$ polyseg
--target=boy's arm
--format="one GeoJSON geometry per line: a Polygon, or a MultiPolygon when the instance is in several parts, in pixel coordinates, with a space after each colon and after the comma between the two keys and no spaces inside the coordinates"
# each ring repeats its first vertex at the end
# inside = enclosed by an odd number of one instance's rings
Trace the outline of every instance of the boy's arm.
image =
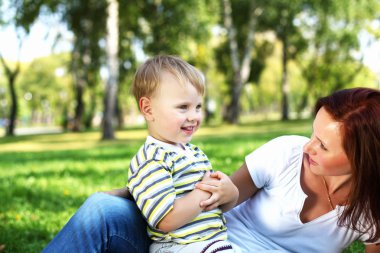
{"type": "Polygon", "coordinates": [[[201,207],[204,207],[205,211],[211,210],[218,207],[224,212],[226,212],[234,207],[237,203],[239,196],[239,190],[232,181],[227,175],[219,171],[211,173],[210,178],[205,178],[200,182],[196,184],[196,188],[205,191],[209,192],[212,194],[210,198],[200,203],[201,207]]]}
{"type": "Polygon", "coordinates": [[[211,173],[211,177],[220,178],[216,180],[203,180],[199,183],[196,184],[196,188],[212,193],[212,197],[205,201],[201,202],[201,206],[206,206],[205,211],[212,209],[220,205],[224,211],[234,207],[234,206],[238,205],[254,195],[260,190],[255,184],[252,179],[248,170],[247,164],[244,162],[242,166],[229,178],[224,174],[220,172],[211,173]],[[214,173],[219,173],[219,176],[215,176],[214,173]]]}
{"type": "MultiPolygon", "coordinates": [[[[187,194],[183,197],[175,200],[174,205],[171,211],[159,222],[158,227],[161,231],[166,232],[170,232],[188,223],[193,220],[196,216],[204,210],[198,203],[202,201],[206,200],[212,195],[209,193],[198,189],[194,189],[194,190],[187,194]]],[[[128,186],[123,188],[115,189],[109,191],[105,191],[104,193],[125,198],[134,200],[132,196],[128,190],[128,186]]]]}
{"type": "Polygon", "coordinates": [[[194,189],[189,193],[182,197],[175,200],[173,207],[158,224],[158,229],[166,233],[173,231],[179,228],[193,220],[197,216],[204,210],[199,204],[200,202],[208,199],[212,195],[208,192],[206,192],[199,189],[194,189]]]}

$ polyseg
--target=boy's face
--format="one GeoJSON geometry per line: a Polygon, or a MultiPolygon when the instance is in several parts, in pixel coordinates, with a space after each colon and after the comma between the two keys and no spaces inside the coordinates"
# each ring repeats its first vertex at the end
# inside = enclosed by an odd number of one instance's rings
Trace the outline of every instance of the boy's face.
{"type": "Polygon", "coordinates": [[[192,136],[199,127],[202,119],[202,111],[201,107],[202,103],[202,96],[198,92],[194,86],[189,83],[182,85],[173,75],[168,72],[163,72],[161,76],[161,81],[160,86],[153,96],[150,98],[151,112],[151,117],[147,118],[149,132],[151,136],[161,141],[176,145],[190,142],[192,136]]]}

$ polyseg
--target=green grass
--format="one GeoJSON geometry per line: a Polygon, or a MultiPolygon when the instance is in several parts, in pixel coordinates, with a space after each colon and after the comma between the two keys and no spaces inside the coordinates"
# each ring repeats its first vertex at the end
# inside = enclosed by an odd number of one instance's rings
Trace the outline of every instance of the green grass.
{"type": "MultiPolygon", "coordinates": [[[[0,139],[0,245],[6,244],[5,252],[17,253],[40,252],[91,193],[125,186],[127,171],[130,160],[145,139],[146,130],[122,130],[117,133],[117,141],[100,142],[100,133],[94,132],[75,134],[70,133],[50,135],[24,136],[0,139]]],[[[297,121],[287,122],[267,121],[239,126],[229,126],[203,127],[195,137],[193,143],[199,145],[209,157],[215,170],[221,170],[228,174],[233,173],[242,163],[244,156],[270,139],[285,134],[296,134],[310,136],[311,121],[297,121]]],[[[347,252],[363,252],[363,246],[357,243],[352,245],[347,252]]]]}

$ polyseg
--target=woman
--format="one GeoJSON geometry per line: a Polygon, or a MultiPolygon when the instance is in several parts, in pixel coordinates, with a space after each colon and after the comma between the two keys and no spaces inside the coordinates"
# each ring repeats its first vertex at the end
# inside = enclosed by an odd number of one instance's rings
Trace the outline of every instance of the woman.
{"type": "MultiPolygon", "coordinates": [[[[380,153],[380,91],[366,88],[357,88],[339,91],[318,101],[316,105],[316,115],[313,125],[313,133],[310,139],[299,136],[283,136],[270,141],[247,156],[244,164],[230,178],[239,190],[238,206],[226,213],[229,240],[240,246],[243,252],[340,252],[355,240],[364,241],[367,253],[380,252],[380,196],[380,153]]],[[[147,252],[149,242],[145,233],[145,225],[132,201],[99,193],[90,197],[46,248],[45,252],[63,251],[88,252],[147,252]]],[[[200,204],[209,208],[229,202],[234,196],[230,192],[234,188],[227,176],[221,173],[215,173],[216,180],[198,182],[198,188],[212,193],[212,198],[200,204]]],[[[115,195],[126,196],[126,189],[109,192],[115,195]]]]}

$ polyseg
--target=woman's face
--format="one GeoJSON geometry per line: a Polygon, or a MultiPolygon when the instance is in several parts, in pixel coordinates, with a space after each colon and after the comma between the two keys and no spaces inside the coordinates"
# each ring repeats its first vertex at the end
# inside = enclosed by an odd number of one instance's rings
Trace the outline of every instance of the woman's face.
{"type": "Polygon", "coordinates": [[[346,154],[342,146],[342,142],[341,123],[334,121],[328,112],[323,107],[318,111],[313,124],[313,133],[309,142],[304,147],[304,153],[306,153],[306,159],[308,159],[312,172],[318,175],[329,176],[339,176],[351,174],[351,167],[346,154]]]}

